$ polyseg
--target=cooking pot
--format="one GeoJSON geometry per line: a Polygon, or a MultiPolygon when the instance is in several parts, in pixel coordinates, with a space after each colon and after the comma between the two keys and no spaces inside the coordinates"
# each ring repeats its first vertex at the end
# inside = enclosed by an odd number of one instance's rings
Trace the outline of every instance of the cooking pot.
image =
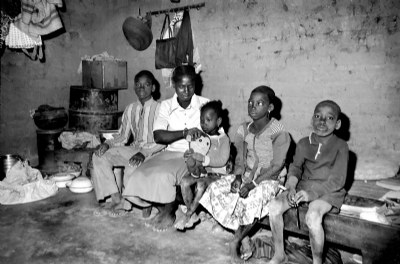
{"type": "Polygon", "coordinates": [[[54,130],[64,128],[65,126],[68,122],[68,116],[66,111],[65,108],[61,107],[52,107],[48,105],[41,105],[35,112],[33,115],[33,118],[36,125],[39,129],[46,130],[54,130]]]}

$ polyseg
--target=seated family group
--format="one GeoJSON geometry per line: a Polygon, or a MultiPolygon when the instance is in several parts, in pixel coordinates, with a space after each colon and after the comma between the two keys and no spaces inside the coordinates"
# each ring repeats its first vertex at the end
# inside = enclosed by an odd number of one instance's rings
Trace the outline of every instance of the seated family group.
{"type": "Polygon", "coordinates": [[[306,222],[310,232],[310,239],[314,263],[323,263],[324,233],[322,222],[324,215],[329,212],[338,212],[344,199],[348,156],[348,145],[333,132],[341,127],[340,108],[334,101],[325,100],[318,103],[311,118],[313,130],[309,136],[298,141],[292,163],[286,168],[286,160],[291,138],[281,123],[270,114],[274,111],[275,92],[267,86],[259,86],[251,91],[247,107],[251,122],[240,125],[233,140],[236,156],[232,161],[231,141],[222,126],[227,117],[220,101],[213,101],[195,94],[196,74],[192,66],[185,65],[173,69],[172,80],[176,94],[160,103],[154,100],[152,96],[156,88],[156,80],[150,71],[141,71],[134,78],[134,89],[139,101],[127,106],[123,114],[121,126],[117,135],[101,144],[93,156],[94,174],[92,178],[97,199],[102,206],[95,213],[115,217],[123,216],[135,206],[143,209],[143,217],[149,217],[153,207],[157,208],[157,215],[145,223],[155,231],[162,231],[172,226],[181,230],[191,227],[200,220],[197,211],[200,203],[221,226],[236,232],[230,246],[232,260],[247,260],[252,254],[245,250],[238,254],[240,248],[248,248],[248,234],[258,221],[269,215],[275,250],[271,263],[283,263],[287,258],[284,251],[283,229],[284,225],[282,215],[290,208],[303,204],[308,207],[306,222]],[[181,193],[186,209],[181,219],[175,219],[177,204],[177,189],[181,193]],[[124,166],[123,188],[117,184],[113,170],[114,166],[124,166]],[[134,139],[130,146],[124,146],[132,134],[134,139]]]}

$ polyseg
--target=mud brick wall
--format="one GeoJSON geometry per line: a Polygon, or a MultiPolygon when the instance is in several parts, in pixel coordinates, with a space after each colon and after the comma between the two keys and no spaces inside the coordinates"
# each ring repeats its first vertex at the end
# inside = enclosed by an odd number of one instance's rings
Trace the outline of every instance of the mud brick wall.
{"type": "MultiPolygon", "coordinates": [[[[352,1],[320,0],[274,0],[270,1],[252,0],[206,0],[204,9],[190,11],[195,42],[202,67],[203,96],[221,100],[230,113],[231,128],[228,133],[232,136],[240,123],[248,119],[246,106],[250,91],[258,85],[269,85],[275,90],[281,101],[281,118],[296,142],[310,132],[310,120],[315,104],[325,98],[337,101],[345,114],[350,148],[356,152],[384,150],[400,154],[400,2],[396,0],[356,0],[352,1]]],[[[1,153],[18,153],[33,160],[37,158],[35,125],[29,115],[29,110],[44,104],[68,107],[70,85],[81,85],[81,76],[77,71],[82,56],[99,54],[106,51],[111,55],[128,61],[128,82],[131,89],[120,92],[119,107],[122,111],[128,103],[135,99],[132,88],[134,74],[142,69],[151,69],[160,82],[162,98],[171,96],[173,91],[160,71],[154,69],[155,39],[159,37],[163,19],[162,15],[153,17],[152,28],[154,39],[150,47],[144,51],[135,51],[127,42],[122,32],[122,25],[127,16],[137,16],[140,9],[143,13],[177,6],[166,0],[143,1],[113,0],[96,1],[90,0],[76,1],[66,0],[65,7],[60,12],[66,31],[44,40],[45,46],[46,62],[30,61],[23,53],[7,49],[1,55],[1,86],[0,145],[1,153]]],[[[179,5],[194,4],[202,1],[182,0],[179,5]]]]}

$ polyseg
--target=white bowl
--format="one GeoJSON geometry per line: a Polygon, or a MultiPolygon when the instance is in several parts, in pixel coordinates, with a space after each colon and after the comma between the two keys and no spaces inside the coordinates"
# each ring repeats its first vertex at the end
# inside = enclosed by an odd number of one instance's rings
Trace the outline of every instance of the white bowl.
{"type": "Polygon", "coordinates": [[[93,190],[93,187],[85,187],[81,188],[75,187],[76,188],[70,187],[69,186],[69,190],[72,192],[77,193],[85,193],[89,192],[93,190]]]}
{"type": "Polygon", "coordinates": [[[70,189],[72,188],[76,189],[85,188],[92,188],[93,186],[91,181],[88,177],[84,176],[80,176],[73,180],[72,181],[72,182],[67,184],[67,185],[70,189]]]}
{"type": "Polygon", "coordinates": [[[74,175],[70,173],[57,173],[53,175],[49,178],[56,182],[63,182],[73,180],[71,179],[75,178],[75,175],[74,175]]]}
{"type": "Polygon", "coordinates": [[[68,180],[64,181],[55,181],[56,186],[59,188],[66,188],[67,185],[71,183],[71,180],[68,180]]]}
{"type": "Polygon", "coordinates": [[[118,133],[120,131],[118,130],[100,130],[99,133],[100,133],[100,137],[101,137],[105,140],[109,140],[114,138],[114,135],[118,133]]]}

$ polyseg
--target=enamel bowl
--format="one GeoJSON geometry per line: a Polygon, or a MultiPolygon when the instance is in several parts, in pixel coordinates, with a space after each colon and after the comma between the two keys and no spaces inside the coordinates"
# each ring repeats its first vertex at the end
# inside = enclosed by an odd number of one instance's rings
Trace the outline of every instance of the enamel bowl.
{"type": "Polygon", "coordinates": [[[71,180],[68,180],[64,181],[55,181],[56,186],[59,188],[66,188],[67,184],[71,183],[71,180]]]}
{"type": "Polygon", "coordinates": [[[52,175],[50,179],[54,181],[56,184],[58,188],[65,188],[67,184],[71,182],[75,177],[76,173],[74,174],[75,173],[60,172],[62,173],[57,173],[53,175],[52,175]]]}
{"type": "Polygon", "coordinates": [[[70,191],[76,193],[85,193],[89,192],[93,190],[93,186],[91,181],[88,177],[82,176],[80,177],[78,177],[70,182],[66,184],[70,191]]]}

